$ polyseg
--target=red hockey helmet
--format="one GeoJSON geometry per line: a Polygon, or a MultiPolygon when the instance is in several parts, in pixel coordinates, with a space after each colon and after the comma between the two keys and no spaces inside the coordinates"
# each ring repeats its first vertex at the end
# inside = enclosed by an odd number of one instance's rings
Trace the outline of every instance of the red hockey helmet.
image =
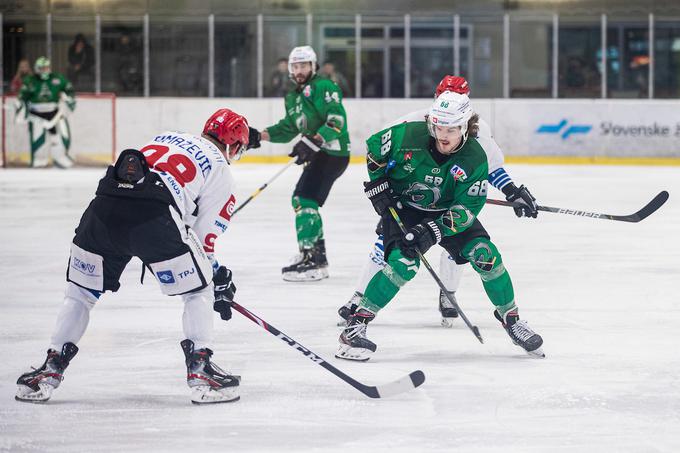
{"type": "Polygon", "coordinates": [[[464,77],[446,75],[440,82],[437,87],[435,94],[435,98],[439,97],[442,93],[447,91],[454,92],[460,94],[469,95],[470,91],[469,85],[467,81],[464,77]]]}
{"type": "Polygon", "coordinates": [[[249,141],[249,127],[246,118],[228,109],[224,108],[218,110],[209,117],[203,129],[203,133],[213,138],[227,147],[228,160],[238,159],[246,148],[249,141]]]}

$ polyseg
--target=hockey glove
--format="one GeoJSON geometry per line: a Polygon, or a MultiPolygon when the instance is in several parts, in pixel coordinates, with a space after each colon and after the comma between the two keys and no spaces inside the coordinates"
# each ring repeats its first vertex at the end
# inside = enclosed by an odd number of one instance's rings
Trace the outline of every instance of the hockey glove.
{"type": "Polygon", "coordinates": [[[503,189],[507,201],[514,202],[516,201],[523,204],[519,207],[514,207],[515,214],[519,217],[531,217],[536,218],[538,214],[538,207],[536,200],[526,187],[522,185],[518,188],[512,182],[505,187],[503,189]]]}
{"type": "Polygon", "coordinates": [[[223,266],[220,266],[215,273],[213,277],[214,289],[214,310],[219,313],[221,318],[226,321],[230,319],[232,315],[231,310],[231,302],[233,301],[236,290],[236,288],[232,280],[232,271],[223,266]]]}
{"type": "Polygon", "coordinates": [[[259,148],[261,145],[261,134],[257,129],[250,127],[249,128],[249,140],[248,144],[247,149],[259,148]]]}
{"type": "Polygon", "coordinates": [[[429,248],[441,241],[442,235],[438,225],[433,221],[428,221],[425,223],[417,224],[408,230],[402,240],[403,245],[402,250],[403,255],[414,260],[418,255],[418,251],[422,254],[426,253],[429,248]]]}
{"type": "Polygon", "coordinates": [[[288,155],[291,157],[297,157],[296,164],[301,165],[311,161],[318,151],[323,143],[322,140],[309,135],[303,135],[300,141],[294,146],[293,151],[288,155]]]}
{"type": "Polygon", "coordinates": [[[378,215],[382,217],[388,212],[389,207],[395,207],[395,200],[394,193],[389,180],[385,177],[384,177],[368,182],[364,182],[364,192],[371,202],[378,215]]]}

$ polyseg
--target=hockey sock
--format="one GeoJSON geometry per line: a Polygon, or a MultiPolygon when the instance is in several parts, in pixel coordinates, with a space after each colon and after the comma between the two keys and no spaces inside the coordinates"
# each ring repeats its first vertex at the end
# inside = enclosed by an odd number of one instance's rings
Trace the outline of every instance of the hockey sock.
{"type": "Polygon", "coordinates": [[[440,277],[445,286],[448,291],[453,292],[457,291],[460,285],[460,283],[464,270],[465,265],[460,265],[456,263],[455,259],[452,258],[447,250],[442,250],[440,261],[440,277]]]}
{"type": "Polygon", "coordinates": [[[212,285],[208,285],[207,287],[195,292],[182,295],[184,303],[184,309],[182,321],[185,338],[193,341],[196,350],[208,347],[212,341],[213,331],[213,304],[214,298],[212,285]]]}
{"type": "Polygon", "coordinates": [[[55,328],[52,335],[50,348],[55,350],[60,351],[65,343],[70,342],[77,344],[84,334],[89,323],[89,315],[90,311],[95,304],[98,298],[93,292],[78,286],[73,283],[69,282],[66,290],[63,304],[57,319],[55,328]]]}
{"type": "Polygon", "coordinates": [[[475,238],[463,247],[462,253],[469,261],[475,271],[479,273],[485,290],[492,303],[498,308],[504,307],[514,303],[514,292],[511,280],[509,275],[503,264],[501,256],[498,250],[494,244],[486,238],[475,238]]]}
{"type": "Polygon", "coordinates": [[[318,240],[323,238],[322,220],[319,211],[319,206],[316,201],[298,196],[292,197],[292,205],[295,211],[296,219],[295,217],[297,239],[300,250],[307,250],[312,248],[318,240]]]}
{"type": "Polygon", "coordinates": [[[360,305],[364,308],[376,313],[387,305],[407,282],[414,278],[418,270],[420,262],[418,258],[413,259],[405,258],[400,249],[395,249],[391,251],[385,267],[379,272],[375,274],[368,284],[360,305]]]}
{"type": "Polygon", "coordinates": [[[369,258],[366,262],[363,268],[362,273],[357,283],[355,292],[364,294],[368,284],[373,277],[385,267],[383,237],[384,236],[378,235],[369,255],[369,258]]]}

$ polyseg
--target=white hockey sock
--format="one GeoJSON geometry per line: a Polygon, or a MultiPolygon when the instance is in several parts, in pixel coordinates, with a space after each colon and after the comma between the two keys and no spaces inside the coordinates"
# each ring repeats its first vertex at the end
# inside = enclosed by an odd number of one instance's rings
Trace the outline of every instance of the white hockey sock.
{"type": "Polygon", "coordinates": [[[362,273],[357,283],[355,291],[364,294],[368,284],[375,274],[381,271],[385,267],[383,239],[382,235],[377,237],[369,255],[369,258],[366,262],[363,268],[362,273]]]}
{"type": "Polygon", "coordinates": [[[183,331],[186,338],[193,341],[195,350],[203,348],[210,347],[210,343],[212,342],[214,313],[213,308],[214,296],[212,283],[205,288],[199,291],[183,295],[182,298],[184,302],[183,323],[183,331]]]}
{"type": "Polygon", "coordinates": [[[63,305],[57,319],[56,325],[51,338],[50,348],[60,352],[65,342],[70,342],[77,344],[84,334],[87,328],[89,321],[89,315],[90,311],[97,301],[97,297],[89,291],[74,284],[69,281],[65,294],[63,305]]]}
{"type": "Polygon", "coordinates": [[[458,265],[455,260],[450,257],[449,252],[443,249],[440,259],[440,278],[449,292],[454,292],[458,290],[463,273],[465,265],[458,265]]]}

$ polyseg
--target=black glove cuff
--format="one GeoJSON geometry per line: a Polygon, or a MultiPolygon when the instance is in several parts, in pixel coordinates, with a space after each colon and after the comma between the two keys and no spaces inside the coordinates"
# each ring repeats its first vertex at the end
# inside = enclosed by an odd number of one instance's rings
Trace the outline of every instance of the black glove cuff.
{"type": "Polygon", "coordinates": [[[435,243],[432,245],[438,244],[442,239],[442,234],[440,229],[438,225],[433,221],[428,221],[426,224],[432,232],[435,243]]]}
{"type": "Polygon", "coordinates": [[[506,196],[506,200],[509,200],[511,196],[512,197],[516,195],[519,189],[518,188],[514,183],[510,182],[510,183],[503,187],[502,190],[503,194],[506,196]]]}

